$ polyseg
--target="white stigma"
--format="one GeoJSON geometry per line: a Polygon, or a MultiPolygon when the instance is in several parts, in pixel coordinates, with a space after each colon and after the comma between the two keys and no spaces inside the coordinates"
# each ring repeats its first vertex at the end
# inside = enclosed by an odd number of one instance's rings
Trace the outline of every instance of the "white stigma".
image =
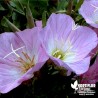
{"type": "Polygon", "coordinates": [[[92,4],[90,5],[95,8],[94,12],[96,12],[98,9],[98,7],[92,4]]]}
{"type": "Polygon", "coordinates": [[[13,53],[18,57],[20,57],[13,48],[13,45],[11,43],[11,48],[13,53]]]}
{"type": "Polygon", "coordinates": [[[18,47],[15,51],[14,49],[12,44],[11,43],[11,48],[12,52],[8,53],[7,55],[3,57],[3,59],[7,58],[9,55],[14,54],[18,57],[20,57],[19,54],[16,53],[16,51],[17,51],[25,47],[26,46],[23,46],[19,48],[18,47]]]}

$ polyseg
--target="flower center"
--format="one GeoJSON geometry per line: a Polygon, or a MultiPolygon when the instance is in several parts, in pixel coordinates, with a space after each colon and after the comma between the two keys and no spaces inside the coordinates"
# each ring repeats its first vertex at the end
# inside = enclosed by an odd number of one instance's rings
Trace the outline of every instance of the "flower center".
{"type": "Polygon", "coordinates": [[[63,51],[62,51],[58,49],[57,48],[54,52],[53,50],[52,56],[58,58],[62,60],[64,59],[64,55],[63,51]]]}
{"type": "Polygon", "coordinates": [[[98,20],[94,23],[98,24],[98,20]]]}
{"type": "Polygon", "coordinates": [[[24,56],[26,60],[25,60],[20,57],[19,60],[16,61],[19,62],[23,65],[20,67],[21,68],[23,73],[27,72],[27,71],[35,65],[34,60],[34,55],[32,59],[29,57],[27,53],[22,52],[22,53],[24,56]]]}

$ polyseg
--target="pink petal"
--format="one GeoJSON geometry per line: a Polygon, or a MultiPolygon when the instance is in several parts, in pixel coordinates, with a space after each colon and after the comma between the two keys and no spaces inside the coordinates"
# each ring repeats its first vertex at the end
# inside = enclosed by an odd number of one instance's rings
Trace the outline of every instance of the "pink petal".
{"type": "MultiPolygon", "coordinates": [[[[13,33],[4,33],[0,35],[0,43],[3,43],[1,44],[0,45],[1,49],[0,47],[0,57],[4,58],[6,55],[12,52],[11,45],[13,45],[14,50],[23,46],[24,46],[24,44],[20,38],[18,37],[13,33]]],[[[12,61],[15,61],[16,57],[17,58],[15,54],[12,53],[9,57],[8,55],[8,58],[5,58],[10,60],[12,61]]],[[[20,51],[19,49],[18,53],[20,51]]],[[[23,50],[22,48],[21,50],[23,50]]]]}
{"type": "Polygon", "coordinates": [[[22,71],[18,69],[20,68],[17,67],[4,64],[0,64],[0,92],[2,93],[7,92],[14,88],[18,86],[20,84],[16,84],[15,81],[23,74],[19,71],[22,71]],[[6,86],[6,87],[5,88],[5,86],[6,86]]]}
{"type": "Polygon", "coordinates": [[[26,47],[27,52],[30,57],[31,57],[35,56],[36,62],[38,61],[40,56],[42,55],[44,57],[41,58],[41,62],[43,62],[47,60],[48,59],[45,53],[44,54],[44,50],[41,49],[41,42],[39,34],[40,33],[37,27],[30,29],[28,29],[22,32],[21,30],[21,32],[17,32],[17,34],[23,41],[26,47]]]}
{"type": "Polygon", "coordinates": [[[34,53],[36,50],[37,52],[40,46],[40,42],[41,44],[39,36],[38,28],[34,27],[36,28],[31,29],[27,29],[23,31],[19,32],[17,32],[17,34],[23,41],[27,49],[30,53],[31,55],[33,49],[34,53]]]}
{"type": "Polygon", "coordinates": [[[81,60],[87,56],[91,51],[93,49],[97,46],[98,42],[97,40],[98,40],[96,33],[94,31],[87,27],[81,27],[83,26],[80,27],[72,32],[69,38],[70,41],[72,46],[72,51],[75,52],[75,57],[72,62],[75,62],[81,60]]]}
{"type": "Polygon", "coordinates": [[[36,26],[37,26],[39,31],[43,30],[42,29],[42,21],[36,21],[36,26]]]}
{"type": "Polygon", "coordinates": [[[68,65],[73,71],[74,72],[78,75],[79,75],[86,72],[88,70],[90,62],[90,57],[86,57],[88,58],[85,58],[82,60],[78,62],[72,63],[67,63],[68,65]]]}
{"type": "Polygon", "coordinates": [[[61,60],[57,58],[51,57],[50,55],[50,59],[58,66],[64,67],[66,70],[72,71],[71,67],[70,67],[65,63],[61,60]]]}
{"type": "Polygon", "coordinates": [[[42,28],[42,21],[36,21],[36,26],[42,28]]]}
{"type": "Polygon", "coordinates": [[[41,31],[40,35],[42,38],[42,40],[45,40],[43,42],[48,53],[52,51],[50,50],[56,46],[53,44],[58,43],[55,41],[64,39],[65,42],[70,33],[72,29],[74,24],[75,24],[73,20],[70,16],[63,14],[52,14],[49,18],[47,22],[47,24],[45,28],[41,31]]]}
{"type": "MultiPolygon", "coordinates": [[[[25,74],[21,74],[21,72],[19,77],[16,77],[17,74],[11,74],[7,73],[7,71],[9,72],[10,71],[12,73],[11,70],[7,70],[6,70],[3,72],[0,73],[0,79],[1,77],[0,84],[0,92],[3,93],[7,93],[21,84],[22,82],[27,80],[33,77],[35,75],[33,73],[37,71],[42,67],[45,62],[41,62],[43,63],[39,63],[37,64],[26,72],[25,74]],[[2,73],[5,75],[3,77],[1,74],[2,73]],[[4,83],[4,81],[5,81],[5,82],[4,83]],[[6,84],[5,85],[5,83],[6,83],[6,84]]],[[[17,73],[19,74],[18,71],[17,73]]],[[[6,66],[8,66],[7,64],[6,66]]]]}

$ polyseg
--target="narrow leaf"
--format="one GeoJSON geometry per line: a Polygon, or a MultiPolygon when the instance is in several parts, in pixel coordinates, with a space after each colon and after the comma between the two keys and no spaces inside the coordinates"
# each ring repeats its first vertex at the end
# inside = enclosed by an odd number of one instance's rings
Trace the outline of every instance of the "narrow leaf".
{"type": "Polygon", "coordinates": [[[80,7],[82,4],[84,0],[79,0],[75,8],[75,11],[77,11],[80,7]]]}
{"type": "Polygon", "coordinates": [[[0,5],[0,11],[2,11],[7,10],[3,8],[1,4],[0,5]]]}
{"type": "Polygon", "coordinates": [[[42,15],[42,22],[43,28],[46,24],[46,16],[47,12],[45,10],[42,15]]]}
{"type": "Polygon", "coordinates": [[[28,2],[26,10],[26,14],[27,22],[27,27],[29,28],[33,28],[35,26],[34,21],[34,20],[31,10],[29,6],[29,2],[28,2]]]}
{"type": "Polygon", "coordinates": [[[10,28],[11,28],[13,32],[20,31],[16,26],[12,23],[5,17],[3,17],[7,23],[10,28]]]}

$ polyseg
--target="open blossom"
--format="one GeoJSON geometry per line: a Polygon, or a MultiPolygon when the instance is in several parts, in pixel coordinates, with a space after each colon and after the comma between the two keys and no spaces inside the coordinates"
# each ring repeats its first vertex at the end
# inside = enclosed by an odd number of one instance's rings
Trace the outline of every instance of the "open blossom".
{"type": "Polygon", "coordinates": [[[88,71],[81,76],[81,81],[80,82],[85,84],[85,83],[89,84],[98,82],[98,56],[94,64],[90,67],[88,71]]]}
{"type": "Polygon", "coordinates": [[[18,86],[24,81],[29,79],[33,77],[35,75],[33,74],[36,70],[37,71],[40,69],[47,59],[48,58],[41,54],[43,54],[43,52],[40,46],[41,44],[39,38],[40,40],[38,29],[36,26],[35,28],[31,29],[26,29],[26,30],[14,33],[4,33],[0,35],[0,67],[0,92],[2,93],[6,93],[18,86]]]}
{"type": "Polygon", "coordinates": [[[89,24],[94,27],[98,28],[98,0],[84,0],[83,4],[82,4],[80,9],[79,12],[84,18],[88,24],[89,24]]]}
{"type": "Polygon", "coordinates": [[[43,43],[43,47],[46,52],[46,53],[54,62],[56,64],[60,66],[64,67],[68,70],[72,71],[79,75],[87,71],[89,67],[90,61],[90,56],[88,56],[91,50],[95,48],[97,44],[97,36],[95,32],[91,29],[87,27],[79,26],[75,25],[74,21],[73,20],[70,16],[63,14],[52,14],[48,20],[48,21],[45,28],[44,28],[40,34],[41,34],[43,43]]]}

